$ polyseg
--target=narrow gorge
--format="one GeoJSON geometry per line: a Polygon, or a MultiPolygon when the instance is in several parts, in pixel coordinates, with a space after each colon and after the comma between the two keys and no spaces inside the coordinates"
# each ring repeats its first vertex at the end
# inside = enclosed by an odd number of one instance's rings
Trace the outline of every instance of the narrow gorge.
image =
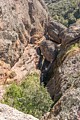
{"type": "MultiPolygon", "coordinates": [[[[49,13],[48,9],[44,1],[42,0],[0,0],[0,99],[3,99],[3,95],[5,92],[5,86],[9,87],[8,86],[13,83],[13,82],[17,84],[21,83],[24,78],[30,74],[35,72],[40,76],[39,78],[39,82],[41,86],[42,84],[46,90],[47,87],[47,90],[53,102],[49,111],[42,116],[41,120],[79,120],[80,118],[80,63],[80,22],[79,18],[74,24],[72,24],[68,27],[55,20],[53,20],[49,13]]],[[[16,110],[14,111],[13,109],[6,105],[2,104],[0,104],[0,120],[33,120],[38,120],[32,116],[29,116],[16,110]],[[10,114],[10,116],[7,115],[10,114]],[[18,116],[20,115],[21,117],[18,116]]],[[[36,87],[38,87],[37,84],[36,87]]]]}

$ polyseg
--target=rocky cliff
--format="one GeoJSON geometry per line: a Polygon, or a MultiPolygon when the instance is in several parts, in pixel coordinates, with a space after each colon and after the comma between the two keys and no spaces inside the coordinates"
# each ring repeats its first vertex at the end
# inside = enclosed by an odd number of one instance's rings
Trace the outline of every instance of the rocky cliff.
{"type": "Polygon", "coordinates": [[[20,57],[23,53],[25,48],[29,42],[30,41],[30,37],[35,34],[40,33],[44,34],[44,29],[46,21],[47,23],[48,16],[45,5],[43,1],[30,0],[23,0],[25,1],[19,0],[13,0],[9,1],[7,0],[3,1],[1,0],[0,3],[0,59],[5,61],[6,62],[11,64],[12,67],[17,61],[18,61],[20,57]]]}
{"type": "MultiPolygon", "coordinates": [[[[51,34],[50,32],[50,31],[48,32],[49,38],[47,41],[45,40],[40,44],[41,50],[44,56],[47,61],[50,61],[47,67],[45,60],[45,65],[44,69],[41,69],[42,73],[41,76],[41,80],[47,88],[54,102],[54,103],[50,112],[41,119],[44,120],[79,120],[80,118],[80,82],[79,84],[80,80],[80,29],[79,20],[78,22],[74,24],[68,28],[63,27],[59,25],[58,28],[56,27],[54,27],[54,21],[53,24],[49,23],[49,26],[52,24],[51,31],[51,34]],[[61,29],[61,27],[63,28],[59,34],[57,34],[59,30],[59,26],[61,29]],[[54,33],[55,33],[54,29],[56,28],[57,30],[56,31],[57,31],[55,35],[54,33]],[[55,37],[58,38],[55,42],[55,37]],[[46,46],[43,48],[44,44],[46,46]],[[53,35],[52,33],[53,30],[53,35]]],[[[49,28],[48,26],[48,30],[49,28]]],[[[58,26],[58,23],[57,24],[58,26]]]]}
{"type": "Polygon", "coordinates": [[[20,80],[30,71],[31,71],[36,68],[36,64],[37,58],[36,49],[35,51],[34,46],[30,45],[31,40],[36,40],[40,38],[44,35],[45,31],[45,27],[47,23],[48,19],[48,12],[43,0],[4,0],[0,0],[0,64],[0,82],[1,80],[0,84],[5,83],[6,81],[10,82],[14,77],[14,80],[20,80]],[[10,77],[10,73],[12,77],[10,77]]]}
{"type": "Polygon", "coordinates": [[[80,83],[79,85],[80,79],[80,42],[79,44],[80,38],[80,21],[67,28],[63,25],[53,20],[53,21],[49,19],[48,12],[43,0],[0,0],[0,84],[8,84],[12,82],[13,80],[16,82],[22,80],[23,77],[30,72],[31,72],[36,69],[36,65],[41,71],[41,75],[40,80],[41,84],[43,83],[45,87],[47,87],[49,93],[54,102],[50,113],[46,115],[41,119],[46,120],[79,120],[80,118],[80,83]],[[37,54],[36,52],[37,49],[37,54]],[[38,57],[37,55],[38,52],[38,57]]]}

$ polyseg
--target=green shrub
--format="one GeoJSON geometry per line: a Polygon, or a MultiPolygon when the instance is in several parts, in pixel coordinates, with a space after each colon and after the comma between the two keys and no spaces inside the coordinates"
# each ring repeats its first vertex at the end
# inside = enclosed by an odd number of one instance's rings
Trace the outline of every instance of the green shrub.
{"type": "Polygon", "coordinates": [[[75,23],[78,18],[79,20],[80,16],[80,7],[78,5],[80,2],[80,0],[52,0],[48,1],[50,0],[45,0],[45,2],[46,2],[49,9],[51,15],[53,19],[57,20],[57,21],[62,23],[63,24],[68,27],[69,25],[75,23]]]}
{"type": "Polygon", "coordinates": [[[17,85],[14,83],[8,88],[5,95],[4,96],[3,103],[4,103],[16,108],[21,111],[25,113],[34,115],[36,117],[40,118],[44,113],[48,112],[52,103],[53,103],[46,89],[47,88],[45,88],[42,86],[40,86],[39,81],[39,75],[35,73],[36,74],[32,74],[28,75],[26,79],[19,85],[17,85]]]}

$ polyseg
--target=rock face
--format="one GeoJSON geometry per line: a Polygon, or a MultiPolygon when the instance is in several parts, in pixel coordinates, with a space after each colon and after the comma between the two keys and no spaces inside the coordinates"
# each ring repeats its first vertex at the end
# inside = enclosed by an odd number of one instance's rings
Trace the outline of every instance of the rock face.
{"type": "MultiPolygon", "coordinates": [[[[47,76],[49,80],[43,79],[43,80],[47,81],[47,85],[46,86],[50,95],[52,98],[54,102],[54,103],[50,112],[51,113],[46,114],[42,119],[43,120],[79,120],[80,118],[80,84],[80,49],[80,35],[79,24],[75,23],[77,24],[74,24],[64,31],[62,35],[62,41],[55,61],[49,65],[50,67],[49,71],[47,71],[49,76],[50,76],[50,80],[46,73],[47,79],[47,76]],[[78,39],[73,39],[76,38],[78,39]],[[68,34],[68,38],[67,36],[68,34]]],[[[48,56],[48,60],[52,54],[47,55],[47,52],[48,54],[50,48],[49,44],[47,44],[48,46],[45,53],[43,50],[42,52],[46,60],[48,56]]],[[[55,45],[51,44],[53,47],[51,48],[54,48],[54,46],[55,45]]],[[[43,48],[45,48],[44,46],[43,48]]]]}
{"type": "Polygon", "coordinates": [[[40,44],[40,48],[43,55],[47,60],[51,62],[55,57],[56,56],[55,54],[63,49],[64,52],[65,48],[66,48],[74,43],[77,43],[75,42],[79,41],[80,35],[80,28],[79,21],[76,21],[78,22],[72,25],[68,28],[67,28],[63,25],[59,23],[58,23],[55,21],[49,21],[47,26],[46,39],[42,40],[40,44]]]}
{"type": "Polygon", "coordinates": [[[47,9],[43,0],[5,0],[1,0],[0,3],[0,84],[9,83],[14,80],[21,80],[27,74],[30,72],[31,72],[36,69],[36,63],[38,59],[38,57],[36,53],[35,45],[30,45],[30,42],[32,39],[37,41],[43,37],[45,32],[45,27],[48,21],[48,13],[47,9]]]}
{"type": "MultiPolygon", "coordinates": [[[[41,74],[42,82],[46,83],[46,86],[50,95],[54,101],[54,106],[49,114],[42,118],[44,120],[79,120],[80,118],[80,83],[80,42],[79,44],[80,36],[80,26],[78,22],[74,24],[68,28],[67,28],[61,24],[56,22],[57,21],[51,21],[48,16],[48,12],[43,0],[4,0],[0,0],[0,84],[9,83],[13,80],[17,82],[17,80],[21,80],[27,74],[30,72],[34,71],[36,68],[36,63],[38,59],[39,55],[38,57],[36,53],[36,48],[40,46],[40,54],[42,62],[42,64],[40,61],[41,67],[41,72],[44,74],[41,74]],[[50,79],[46,81],[46,79],[50,79]],[[33,45],[29,44],[32,43],[33,45]]],[[[10,120],[8,119],[15,120],[25,120],[29,119],[36,120],[33,117],[29,118],[24,114],[15,110],[5,105],[0,104],[0,119],[5,120],[5,119],[10,120]],[[9,108],[8,110],[7,107],[9,108]]]]}
{"type": "Polygon", "coordinates": [[[62,45],[67,45],[65,44],[70,43],[71,40],[75,38],[80,37],[80,28],[79,21],[76,22],[76,23],[72,25],[66,30],[62,32],[60,36],[61,36],[62,41],[62,45]]]}
{"type": "Polygon", "coordinates": [[[80,91],[79,93],[80,89],[80,60],[79,62],[80,58],[80,47],[76,47],[71,51],[70,52],[59,67],[55,68],[53,77],[52,78],[48,83],[47,85],[48,89],[49,92],[53,99],[56,104],[53,107],[49,115],[43,118],[43,120],[66,120],[64,119],[69,120],[79,120],[80,118],[80,91]]]}
{"type": "Polygon", "coordinates": [[[8,106],[9,105],[1,104],[0,102],[0,120],[39,120],[31,115],[25,114],[15,109],[8,106]]]}
{"type": "Polygon", "coordinates": [[[51,21],[51,23],[50,21],[47,27],[47,30],[49,38],[50,39],[55,42],[59,44],[61,43],[60,35],[63,31],[64,33],[64,30],[68,29],[63,25],[62,24],[55,21],[51,21]]]}
{"type": "Polygon", "coordinates": [[[38,61],[38,57],[36,53],[36,49],[35,51],[34,46],[29,44],[25,49],[24,53],[23,54],[19,60],[17,63],[16,61],[16,63],[11,69],[11,71],[15,71],[13,72],[17,74],[13,77],[14,82],[15,81],[19,81],[23,79],[23,77],[24,77],[28,74],[32,72],[38,71],[36,69],[36,62],[38,61]]]}
{"type": "Polygon", "coordinates": [[[56,44],[51,41],[47,40],[43,40],[40,45],[41,52],[42,52],[44,57],[49,61],[51,62],[54,58],[55,59],[57,53],[57,49],[56,44]]]}
{"type": "Polygon", "coordinates": [[[24,51],[25,47],[29,43],[30,37],[30,36],[40,32],[40,33],[44,33],[45,22],[46,23],[47,23],[48,17],[46,6],[45,7],[44,1],[40,0],[23,0],[25,1],[19,0],[10,0],[12,1],[4,0],[6,1],[1,0],[0,3],[0,59],[8,63],[12,66],[17,62],[22,55],[24,51]]]}

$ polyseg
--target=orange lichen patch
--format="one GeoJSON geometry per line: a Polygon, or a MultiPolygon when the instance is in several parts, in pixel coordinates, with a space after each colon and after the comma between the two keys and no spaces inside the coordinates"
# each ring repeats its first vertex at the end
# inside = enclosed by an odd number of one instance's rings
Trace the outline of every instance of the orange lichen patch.
{"type": "Polygon", "coordinates": [[[80,20],[79,18],[76,22],[76,24],[80,24],[80,20]]]}
{"type": "Polygon", "coordinates": [[[68,58],[75,55],[75,54],[80,52],[80,48],[77,46],[73,46],[75,47],[72,47],[68,50],[67,51],[62,58],[62,61],[64,61],[67,56],[68,58]]]}
{"type": "Polygon", "coordinates": [[[39,39],[43,37],[43,34],[41,33],[37,33],[35,34],[31,37],[39,39]]]}
{"type": "Polygon", "coordinates": [[[9,83],[13,82],[13,79],[16,75],[14,71],[11,71],[10,65],[6,63],[5,62],[0,60],[0,85],[8,84],[9,83]]]}
{"type": "Polygon", "coordinates": [[[13,42],[13,47],[14,49],[18,48],[19,45],[20,47],[20,40],[18,38],[14,44],[13,42]]]}
{"type": "Polygon", "coordinates": [[[35,40],[35,44],[39,46],[41,42],[45,39],[44,35],[43,37],[39,39],[36,41],[35,40]]]}
{"type": "Polygon", "coordinates": [[[13,79],[7,78],[5,82],[5,84],[11,84],[13,81],[13,79]]]}
{"type": "Polygon", "coordinates": [[[8,74],[8,77],[12,79],[13,78],[17,75],[16,74],[14,71],[10,71],[8,74]]]}
{"type": "Polygon", "coordinates": [[[45,38],[42,33],[38,33],[34,35],[31,37],[31,42],[36,45],[39,46],[39,44],[44,40],[42,39],[46,39],[45,38]]]}
{"type": "Polygon", "coordinates": [[[0,21],[0,30],[4,29],[3,28],[3,22],[0,21]]]}
{"type": "Polygon", "coordinates": [[[0,85],[5,83],[6,80],[8,76],[7,75],[8,71],[10,71],[10,65],[6,63],[5,62],[0,60],[0,85]]]}
{"type": "Polygon", "coordinates": [[[75,31],[80,29],[80,26],[71,26],[71,29],[75,31]]]}
{"type": "Polygon", "coordinates": [[[80,52],[80,48],[77,48],[68,53],[68,57],[74,56],[75,54],[80,52]]]}

